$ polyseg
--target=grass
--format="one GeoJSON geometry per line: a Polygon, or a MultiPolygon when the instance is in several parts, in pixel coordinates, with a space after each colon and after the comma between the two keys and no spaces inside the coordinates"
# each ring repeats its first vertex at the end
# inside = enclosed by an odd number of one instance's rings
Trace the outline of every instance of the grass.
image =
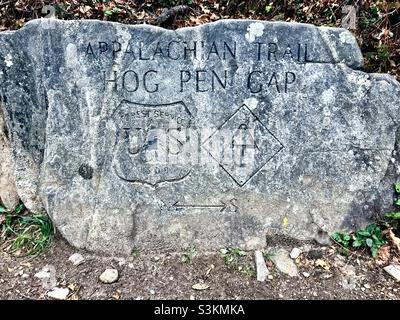
{"type": "Polygon", "coordinates": [[[33,257],[36,257],[48,249],[53,240],[54,232],[54,228],[51,220],[48,215],[34,214],[30,213],[21,202],[12,212],[8,211],[4,207],[0,205],[0,212],[3,217],[0,221],[1,231],[1,241],[10,242],[9,249],[12,253],[20,252],[20,254],[33,257]]]}
{"type": "Polygon", "coordinates": [[[248,262],[247,252],[239,248],[230,247],[220,248],[219,253],[222,258],[223,258],[224,262],[227,266],[240,272],[250,277],[256,276],[256,271],[254,266],[248,262]]]}
{"type": "Polygon", "coordinates": [[[186,264],[191,264],[196,256],[198,255],[197,249],[194,247],[190,247],[184,252],[182,256],[181,261],[186,264]]]}

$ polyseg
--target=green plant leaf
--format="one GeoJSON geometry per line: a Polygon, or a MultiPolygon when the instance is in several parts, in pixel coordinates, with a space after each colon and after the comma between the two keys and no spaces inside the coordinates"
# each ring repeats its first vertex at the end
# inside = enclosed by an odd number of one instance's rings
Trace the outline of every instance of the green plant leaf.
{"type": "Polygon", "coordinates": [[[25,207],[23,203],[19,203],[21,204],[18,204],[16,208],[15,207],[14,211],[16,214],[20,214],[25,208],[25,207]]]}
{"type": "Polygon", "coordinates": [[[9,211],[5,208],[6,207],[1,206],[0,207],[0,213],[5,213],[9,211]]]}
{"type": "Polygon", "coordinates": [[[374,258],[376,258],[378,251],[379,247],[374,247],[376,246],[372,247],[371,248],[371,253],[374,258]]]}
{"type": "Polygon", "coordinates": [[[352,246],[356,248],[361,247],[363,243],[362,242],[360,239],[357,238],[353,241],[352,246]]]}
{"type": "Polygon", "coordinates": [[[389,212],[391,213],[386,213],[385,216],[386,218],[393,219],[400,219],[400,212],[389,212]]]}
{"type": "Polygon", "coordinates": [[[365,230],[360,230],[356,232],[357,236],[365,237],[369,237],[371,235],[370,232],[369,232],[365,230]]]}
{"type": "Polygon", "coordinates": [[[400,194],[400,183],[396,183],[394,186],[395,188],[395,192],[398,194],[400,194]]]}
{"type": "Polygon", "coordinates": [[[367,246],[371,248],[372,248],[372,247],[374,243],[372,239],[371,238],[367,238],[366,241],[367,246]]]}
{"type": "Polygon", "coordinates": [[[272,5],[269,5],[265,6],[265,11],[267,14],[271,12],[273,10],[273,6],[272,5]]]}

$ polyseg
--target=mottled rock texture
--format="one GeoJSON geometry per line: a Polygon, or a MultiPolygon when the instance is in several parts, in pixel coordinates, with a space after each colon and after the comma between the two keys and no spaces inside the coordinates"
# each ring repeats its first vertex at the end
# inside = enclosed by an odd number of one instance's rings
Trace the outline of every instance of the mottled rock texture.
{"type": "Polygon", "coordinates": [[[13,171],[13,166],[12,159],[11,150],[8,137],[8,130],[4,121],[2,111],[0,108],[0,199],[3,204],[7,209],[12,210],[18,205],[19,201],[19,197],[16,189],[13,171]]]}
{"type": "Polygon", "coordinates": [[[214,249],[226,245],[254,248],[263,247],[266,233],[279,234],[300,239],[311,239],[322,232],[351,228],[384,211],[392,202],[392,184],[399,176],[398,139],[400,86],[391,76],[378,74],[368,74],[362,71],[362,55],[353,36],[346,30],[276,22],[224,20],[215,23],[172,31],[146,25],[131,26],[99,21],[73,21],[37,20],[28,23],[18,31],[0,33],[0,77],[3,111],[9,130],[17,190],[27,206],[36,211],[46,210],[64,237],[76,247],[111,253],[130,253],[133,248],[157,250],[182,249],[192,245],[205,249],[214,249]]]}

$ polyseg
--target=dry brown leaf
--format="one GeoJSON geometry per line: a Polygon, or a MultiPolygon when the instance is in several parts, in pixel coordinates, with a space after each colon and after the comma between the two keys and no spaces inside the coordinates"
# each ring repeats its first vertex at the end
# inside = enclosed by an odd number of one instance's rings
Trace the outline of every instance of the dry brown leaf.
{"type": "Polygon", "coordinates": [[[391,256],[390,253],[390,247],[387,245],[380,247],[378,252],[378,256],[376,262],[378,265],[382,265],[387,263],[389,260],[391,256]]]}
{"type": "Polygon", "coordinates": [[[399,254],[400,252],[400,238],[396,237],[392,230],[390,229],[389,228],[388,237],[389,241],[391,242],[393,246],[397,251],[399,254]]]}
{"type": "Polygon", "coordinates": [[[315,265],[320,267],[326,270],[329,270],[330,268],[328,264],[322,259],[318,259],[315,261],[315,265]]]}

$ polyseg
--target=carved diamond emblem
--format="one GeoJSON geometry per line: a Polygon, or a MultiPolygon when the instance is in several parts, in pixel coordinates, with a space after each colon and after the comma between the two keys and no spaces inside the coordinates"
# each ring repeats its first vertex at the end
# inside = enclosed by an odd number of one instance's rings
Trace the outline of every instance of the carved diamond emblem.
{"type": "Polygon", "coordinates": [[[219,164],[226,173],[240,186],[244,185],[268,162],[283,148],[282,144],[246,105],[243,105],[214,132],[202,145],[219,164]]]}

